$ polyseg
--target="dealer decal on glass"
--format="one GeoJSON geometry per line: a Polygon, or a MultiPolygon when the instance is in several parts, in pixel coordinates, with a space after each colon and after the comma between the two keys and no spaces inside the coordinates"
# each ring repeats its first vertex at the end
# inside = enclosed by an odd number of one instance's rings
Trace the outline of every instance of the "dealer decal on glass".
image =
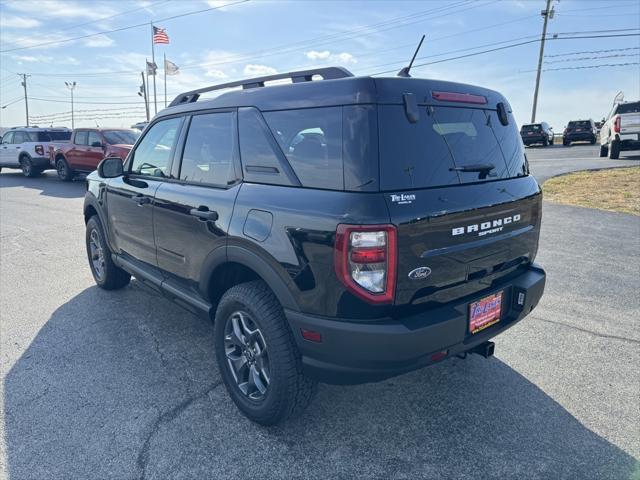
{"type": "Polygon", "coordinates": [[[503,293],[502,291],[486,297],[476,302],[471,303],[469,307],[469,330],[472,335],[491,326],[500,321],[503,293]]]}

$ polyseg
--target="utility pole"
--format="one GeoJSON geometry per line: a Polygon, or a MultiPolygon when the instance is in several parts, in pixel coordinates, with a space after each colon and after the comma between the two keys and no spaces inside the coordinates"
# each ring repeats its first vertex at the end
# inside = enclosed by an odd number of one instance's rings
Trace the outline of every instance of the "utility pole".
{"type": "Polygon", "coordinates": [[[76,86],[76,82],[66,82],[65,80],[65,83],[66,87],[70,90],[71,94],[71,111],[72,125],[72,129],[74,129],[75,128],[74,123],[74,103],[73,92],[76,86]]]}
{"type": "Polygon", "coordinates": [[[152,63],[154,67],[153,81],[154,99],[154,115],[158,114],[157,113],[157,106],[156,85],[157,67],[155,62],[154,39],[154,35],[153,24],[154,23],[150,22],[151,30],[151,35],[152,57],[152,63]]]}
{"type": "Polygon", "coordinates": [[[146,116],[146,120],[148,123],[150,119],[149,116],[149,107],[147,90],[147,86],[145,82],[145,79],[144,72],[141,72],[142,82],[142,84],[139,92],[138,93],[139,96],[143,97],[145,104],[146,116]]]}
{"type": "Polygon", "coordinates": [[[21,85],[23,86],[24,90],[25,109],[26,113],[26,125],[28,128],[29,124],[29,113],[28,106],[27,85],[27,78],[31,75],[23,74],[17,74],[22,77],[22,80],[21,85]]]}
{"type": "Polygon", "coordinates": [[[554,17],[554,11],[551,5],[552,0],[546,0],[546,9],[540,12],[544,19],[543,28],[540,46],[535,88],[534,95],[531,119],[531,123],[535,123],[537,105],[541,72],[544,53],[544,49],[546,37],[548,19],[554,17]]]}

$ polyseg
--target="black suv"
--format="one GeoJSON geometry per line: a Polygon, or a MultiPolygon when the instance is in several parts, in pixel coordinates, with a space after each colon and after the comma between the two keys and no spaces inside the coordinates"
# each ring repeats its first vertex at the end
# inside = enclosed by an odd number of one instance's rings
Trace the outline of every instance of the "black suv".
{"type": "Polygon", "coordinates": [[[594,121],[590,119],[588,120],[578,120],[569,122],[563,133],[563,146],[570,146],[572,142],[581,141],[589,141],[592,145],[596,143],[597,130],[594,121]]]}
{"type": "Polygon", "coordinates": [[[539,144],[543,146],[553,145],[554,137],[553,129],[545,122],[534,124],[526,124],[521,127],[520,134],[524,145],[529,146],[535,144],[539,144]]]}
{"type": "Polygon", "coordinates": [[[273,424],[305,408],[319,382],[350,384],[381,380],[457,355],[494,353],[491,338],[523,319],[539,302],[545,285],[545,272],[533,262],[537,252],[541,218],[541,190],[531,175],[510,107],[499,93],[474,86],[425,79],[356,77],[339,67],[270,76],[201,89],[180,95],[149,124],[125,161],[109,157],[88,177],[84,211],[89,262],[97,284],[108,290],[126,286],[132,276],[188,309],[214,317],[216,355],[224,383],[238,408],[256,423],[273,424]],[[212,100],[200,99],[205,92],[236,87],[212,100]],[[272,80],[290,83],[264,86],[272,80]]]}

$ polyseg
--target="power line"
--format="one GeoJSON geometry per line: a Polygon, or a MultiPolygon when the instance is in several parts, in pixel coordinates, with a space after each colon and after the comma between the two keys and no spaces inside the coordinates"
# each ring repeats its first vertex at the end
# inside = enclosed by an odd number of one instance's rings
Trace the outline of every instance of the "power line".
{"type": "Polygon", "coordinates": [[[582,61],[591,60],[595,60],[608,58],[627,57],[639,57],[639,54],[613,54],[611,55],[595,56],[587,57],[567,58],[559,60],[547,61],[543,62],[546,64],[552,64],[561,63],[582,61]]]}
{"type": "MultiPolygon", "coordinates": [[[[69,42],[101,35],[118,32],[141,27],[146,27],[150,24],[147,22],[138,24],[93,33],[81,36],[70,38],[40,43],[33,45],[2,50],[0,54],[52,45],[69,42]]],[[[189,12],[159,19],[154,19],[154,22],[162,22],[197,14],[228,7],[248,2],[250,0],[240,0],[235,2],[227,4],[189,12]]]]}
{"type": "MultiPolygon", "coordinates": [[[[583,66],[563,67],[543,69],[545,71],[571,70],[589,69],[609,67],[614,67],[629,66],[640,65],[640,62],[626,62],[628,63],[608,64],[589,65],[583,66]]],[[[530,73],[536,70],[525,70],[518,73],[530,73]]]]}
{"type": "Polygon", "coordinates": [[[590,54],[605,53],[619,51],[640,50],[640,47],[627,47],[625,48],[619,48],[599,50],[582,51],[572,52],[560,53],[562,54],[545,55],[545,58],[561,57],[566,56],[581,54],[590,54]]]}
{"type": "MultiPolygon", "coordinates": [[[[97,104],[116,105],[120,104],[121,105],[136,105],[140,102],[75,102],[81,104],[97,104]]],[[[43,101],[47,102],[60,103],[68,103],[67,101],[61,100],[56,100],[48,99],[37,97],[29,97],[30,100],[43,101]]]]}

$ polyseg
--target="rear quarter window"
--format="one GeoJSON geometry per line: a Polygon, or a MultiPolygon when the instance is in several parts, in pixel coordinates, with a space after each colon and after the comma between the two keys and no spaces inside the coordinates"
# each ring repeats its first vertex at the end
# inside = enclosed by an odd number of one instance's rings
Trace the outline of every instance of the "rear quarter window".
{"type": "Polygon", "coordinates": [[[629,102],[631,103],[620,104],[618,105],[616,113],[618,114],[635,113],[640,113],[640,102],[629,102]]]}
{"type": "Polygon", "coordinates": [[[342,107],[329,107],[280,111],[264,112],[264,118],[302,185],[306,187],[341,190],[344,188],[342,150],[342,107]]]}

